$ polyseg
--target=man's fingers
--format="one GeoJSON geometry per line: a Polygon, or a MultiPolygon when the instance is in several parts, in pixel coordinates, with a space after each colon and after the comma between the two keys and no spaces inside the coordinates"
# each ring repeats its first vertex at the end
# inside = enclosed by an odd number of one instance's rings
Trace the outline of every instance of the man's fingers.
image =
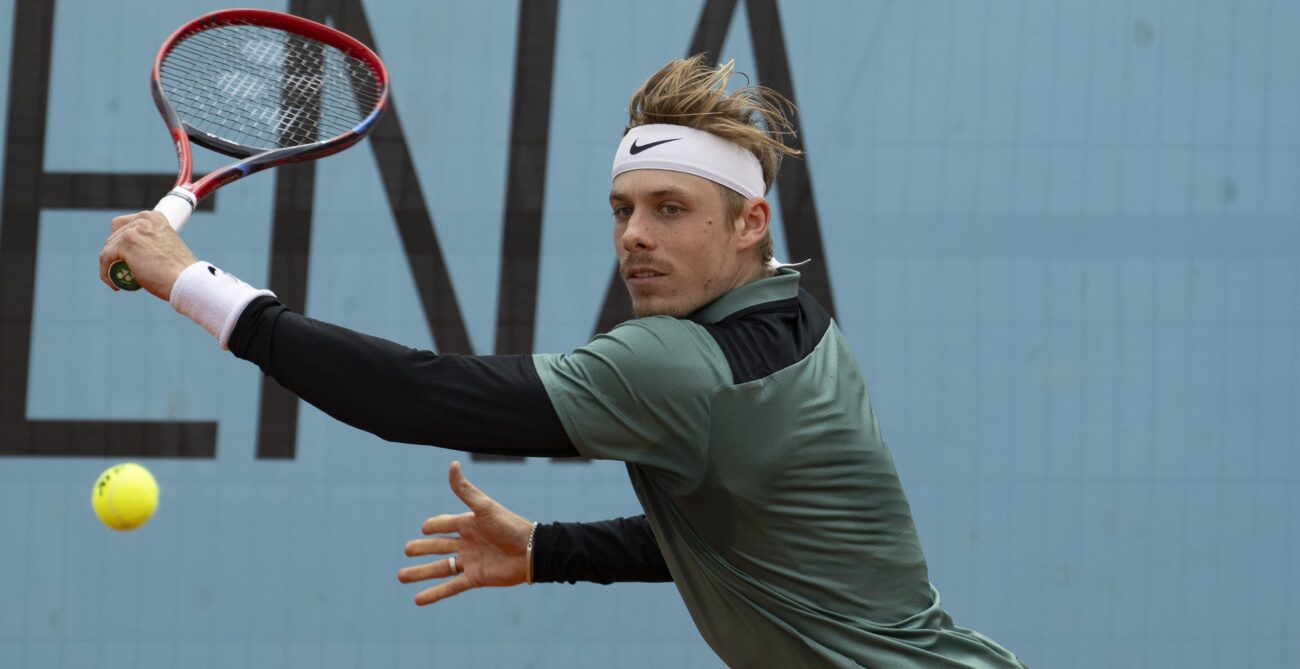
{"type": "Polygon", "coordinates": [[[427,535],[436,534],[446,534],[459,532],[459,528],[462,521],[473,516],[472,511],[459,514],[444,514],[432,517],[423,522],[422,528],[422,532],[427,535]]]}
{"type": "Polygon", "coordinates": [[[114,290],[119,290],[109,277],[109,271],[113,263],[123,259],[121,247],[128,225],[142,219],[144,212],[116,217],[112,220],[110,234],[99,256],[99,275],[102,281],[114,290]]]}
{"type": "Polygon", "coordinates": [[[119,290],[117,286],[113,284],[109,276],[109,269],[113,260],[106,259],[114,247],[106,245],[99,255],[99,274],[101,281],[115,291],[119,290]]]}
{"type": "Polygon", "coordinates": [[[412,557],[424,555],[441,555],[459,552],[462,540],[454,537],[436,537],[438,538],[410,540],[405,547],[406,555],[412,557]]]}
{"type": "Polygon", "coordinates": [[[132,271],[142,287],[161,299],[167,300],[176,276],[194,261],[193,255],[180,239],[163,214],[149,211],[142,211],[134,214],[114,218],[111,223],[111,231],[100,254],[100,276],[102,281],[112,286],[109,272],[112,264],[120,260],[125,260],[132,265],[132,271]]]}
{"type": "Polygon", "coordinates": [[[115,232],[140,217],[143,212],[138,213],[119,216],[113,218],[111,224],[111,231],[115,232]]]}
{"type": "Polygon", "coordinates": [[[436,578],[444,578],[452,576],[449,560],[443,559],[425,564],[402,568],[398,573],[398,580],[403,583],[409,583],[436,578]]]}
{"type": "Polygon", "coordinates": [[[133,217],[119,217],[114,219],[113,231],[105,243],[99,256],[99,275],[102,281],[114,290],[119,290],[112,282],[109,277],[109,270],[112,264],[121,259],[119,247],[122,237],[122,226],[117,225],[118,221],[124,218],[131,219],[133,217]]]}
{"type": "Polygon", "coordinates": [[[449,482],[454,493],[472,510],[479,511],[492,504],[494,500],[470,483],[463,473],[459,461],[454,461],[451,465],[449,472],[449,482]]]}
{"type": "Polygon", "coordinates": [[[461,593],[472,587],[466,575],[462,574],[457,577],[448,581],[423,591],[416,596],[415,603],[419,606],[425,606],[461,593]]]}

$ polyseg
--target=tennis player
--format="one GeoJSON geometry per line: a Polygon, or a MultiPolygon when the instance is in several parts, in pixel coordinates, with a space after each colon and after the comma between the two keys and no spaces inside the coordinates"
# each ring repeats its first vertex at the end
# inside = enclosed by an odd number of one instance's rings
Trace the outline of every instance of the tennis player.
{"type": "Polygon", "coordinates": [[[790,131],[785,100],[761,86],[726,91],[732,65],[713,68],[698,57],[671,63],[648,79],[631,99],[629,125],[614,155],[610,198],[615,252],[637,317],[568,354],[461,356],[412,349],[298,315],[273,297],[194,257],[160,215],[147,212],[116,218],[101,258],[101,278],[114,258],[126,259],[142,286],[211,332],[222,345],[333,417],[392,441],[428,444],[471,452],[539,456],[579,456],[624,461],[646,516],[578,527],[533,526],[471,487],[453,465],[452,485],[470,504],[471,512],[426,520],[425,531],[447,535],[408,544],[410,554],[458,554],[399,574],[404,581],[451,577],[416,597],[425,604],[475,586],[527,583],[532,568],[547,579],[570,579],[576,543],[607,547],[594,561],[605,580],[673,580],[704,639],[730,666],[1021,667],[1015,655],[976,632],[955,626],[939,603],[890,454],[881,436],[857,364],[829,314],[799,285],[800,273],[773,261],[767,199],[790,131]],[[510,539],[498,544],[484,528],[499,530],[510,539]]]}

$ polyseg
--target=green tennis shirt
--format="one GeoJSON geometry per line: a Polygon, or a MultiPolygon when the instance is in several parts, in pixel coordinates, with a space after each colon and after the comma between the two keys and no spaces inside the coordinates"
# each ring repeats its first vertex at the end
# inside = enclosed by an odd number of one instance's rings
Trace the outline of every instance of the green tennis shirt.
{"type": "Polygon", "coordinates": [[[776,275],[732,290],[686,319],[658,316],[630,320],[568,355],[534,355],[534,363],[554,407],[575,447],[587,458],[623,460],[675,583],[704,639],[732,667],[866,666],[871,667],[1021,667],[1015,656],[983,635],[954,625],[933,589],[908,505],[888,449],[877,426],[863,378],[838,328],[820,305],[799,287],[799,273],[785,268],[776,275]]]}

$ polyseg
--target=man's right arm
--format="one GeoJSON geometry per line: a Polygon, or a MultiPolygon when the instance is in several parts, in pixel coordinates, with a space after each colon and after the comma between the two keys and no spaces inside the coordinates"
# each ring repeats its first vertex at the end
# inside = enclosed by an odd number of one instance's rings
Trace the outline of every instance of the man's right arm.
{"type": "Polygon", "coordinates": [[[552,523],[537,525],[534,543],[532,572],[534,582],[590,582],[602,584],[621,582],[668,582],[672,578],[646,516],[642,515],[590,523],[552,523]]]}
{"type": "Polygon", "coordinates": [[[424,537],[406,542],[404,549],[408,557],[437,556],[432,561],[399,569],[397,578],[404,583],[432,582],[415,596],[416,605],[425,606],[479,587],[508,587],[524,584],[531,572],[531,582],[660,582],[673,580],[646,516],[587,523],[534,524],[504,506],[469,482],[457,461],[452,463],[448,474],[451,491],[468,508],[468,512],[435,514],[420,524],[424,537]]]}

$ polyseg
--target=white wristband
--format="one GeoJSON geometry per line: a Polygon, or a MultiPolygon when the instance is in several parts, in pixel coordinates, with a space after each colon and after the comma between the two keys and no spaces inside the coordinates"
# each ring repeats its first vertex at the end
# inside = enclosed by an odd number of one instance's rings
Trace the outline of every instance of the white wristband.
{"type": "Polygon", "coordinates": [[[189,317],[218,339],[221,348],[227,351],[229,338],[245,307],[256,298],[262,295],[276,297],[270,290],[259,290],[206,262],[199,261],[186,268],[178,277],[171,290],[170,303],[176,311],[189,317]]]}

